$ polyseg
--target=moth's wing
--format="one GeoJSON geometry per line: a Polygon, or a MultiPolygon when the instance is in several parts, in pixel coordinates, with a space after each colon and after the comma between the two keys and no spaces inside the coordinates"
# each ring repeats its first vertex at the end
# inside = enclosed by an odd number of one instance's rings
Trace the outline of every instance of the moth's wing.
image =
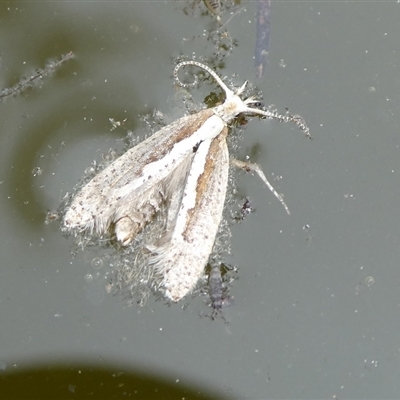
{"type": "Polygon", "coordinates": [[[213,247],[218,229],[222,216],[228,181],[229,157],[226,140],[228,129],[225,127],[219,136],[212,140],[202,142],[197,150],[191,166],[190,172],[187,178],[183,194],[173,226],[173,230],[162,242],[161,246],[153,246],[148,248],[154,253],[149,261],[162,277],[162,286],[165,290],[165,296],[177,302],[193,289],[203,272],[213,247]]]}
{"type": "MultiPolygon", "coordinates": [[[[82,231],[87,230],[101,234],[107,231],[111,224],[115,222],[115,215],[118,208],[125,200],[135,192],[136,196],[147,195],[150,199],[154,194],[150,188],[154,188],[178,166],[192,150],[198,139],[194,133],[198,132],[198,136],[202,135],[201,129],[205,122],[214,115],[212,109],[207,109],[196,114],[184,117],[163,128],[125,153],[97,175],[78,193],[67,210],[63,220],[64,230],[77,230],[82,231]]],[[[161,201],[159,197],[156,201],[161,201]]]]}
{"type": "Polygon", "coordinates": [[[129,244],[143,229],[153,218],[163,205],[164,208],[168,207],[167,211],[160,214],[161,225],[165,225],[167,231],[170,224],[170,220],[174,218],[176,199],[181,196],[183,187],[195,153],[191,152],[182,161],[170,174],[155,185],[144,191],[140,188],[135,190],[116,203],[115,208],[115,212],[112,216],[116,238],[124,245],[129,244]]]}

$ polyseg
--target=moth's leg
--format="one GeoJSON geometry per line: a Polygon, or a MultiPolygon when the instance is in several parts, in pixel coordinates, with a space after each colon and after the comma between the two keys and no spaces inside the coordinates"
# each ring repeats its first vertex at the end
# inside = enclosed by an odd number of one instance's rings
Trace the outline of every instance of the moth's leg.
{"type": "Polygon", "coordinates": [[[145,221],[138,218],[134,218],[131,214],[130,216],[125,216],[121,218],[115,222],[115,229],[114,227],[116,237],[119,242],[124,246],[126,246],[130,244],[145,226],[145,221]]]}
{"type": "Polygon", "coordinates": [[[237,167],[242,169],[247,172],[254,172],[258,174],[258,175],[265,184],[274,195],[281,203],[285,209],[288,214],[290,214],[289,208],[288,207],[283,199],[282,195],[279,194],[270,183],[261,169],[258,165],[254,163],[250,163],[235,159],[230,159],[231,164],[237,167]]]}

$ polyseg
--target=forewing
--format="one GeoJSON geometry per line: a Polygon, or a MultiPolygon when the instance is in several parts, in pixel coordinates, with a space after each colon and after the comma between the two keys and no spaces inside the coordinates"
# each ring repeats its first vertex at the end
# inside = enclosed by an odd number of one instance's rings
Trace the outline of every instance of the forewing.
{"type": "MultiPolygon", "coordinates": [[[[112,223],[116,223],[116,218],[121,218],[121,212],[117,212],[127,200],[137,202],[136,211],[140,212],[143,207],[143,202],[138,200],[142,197],[152,198],[158,206],[162,200],[163,196],[157,194],[157,186],[179,166],[193,150],[203,133],[205,123],[218,125],[218,119],[210,108],[196,114],[184,117],[163,128],[147,139],[125,153],[97,175],[86,185],[80,191],[73,200],[64,217],[63,223],[66,230],[87,230],[100,234],[106,232],[112,223]]],[[[218,129],[217,125],[214,130],[218,129]]]]}
{"type": "Polygon", "coordinates": [[[218,229],[222,216],[228,181],[229,157],[226,141],[228,129],[225,127],[219,136],[212,140],[202,142],[197,150],[191,166],[190,172],[187,178],[183,194],[172,232],[168,233],[169,237],[159,247],[155,246],[149,249],[154,253],[150,261],[162,277],[162,285],[165,290],[165,295],[173,301],[178,301],[193,289],[203,272],[213,247],[218,229]]]}

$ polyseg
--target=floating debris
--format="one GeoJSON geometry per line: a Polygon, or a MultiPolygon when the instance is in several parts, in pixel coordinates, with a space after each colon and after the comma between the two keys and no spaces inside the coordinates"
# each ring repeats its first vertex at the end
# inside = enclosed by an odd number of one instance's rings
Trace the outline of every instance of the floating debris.
{"type": "Polygon", "coordinates": [[[19,94],[29,87],[33,86],[35,83],[44,77],[49,75],[53,72],[66,61],[67,61],[75,57],[72,51],[62,56],[58,61],[49,61],[44,69],[39,69],[34,73],[28,77],[22,79],[15,85],[9,88],[5,88],[1,90],[0,95],[0,101],[8,96],[15,95],[19,94]]]}

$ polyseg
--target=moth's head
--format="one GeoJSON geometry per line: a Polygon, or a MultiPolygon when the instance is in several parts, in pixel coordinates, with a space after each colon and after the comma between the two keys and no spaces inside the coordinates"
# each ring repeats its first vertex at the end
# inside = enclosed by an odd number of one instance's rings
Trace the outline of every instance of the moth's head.
{"type": "Polygon", "coordinates": [[[234,92],[230,91],[226,91],[226,98],[225,102],[221,105],[215,108],[215,113],[227,123],[231,122],[235,118],[240,114],[269,116],[266,112],[262,103],[257,99],[253,97],[250,97],[244,100],[241,99],[240,95],[242,94],[247,83],[247,80],[241,87],[234,92]]]}

